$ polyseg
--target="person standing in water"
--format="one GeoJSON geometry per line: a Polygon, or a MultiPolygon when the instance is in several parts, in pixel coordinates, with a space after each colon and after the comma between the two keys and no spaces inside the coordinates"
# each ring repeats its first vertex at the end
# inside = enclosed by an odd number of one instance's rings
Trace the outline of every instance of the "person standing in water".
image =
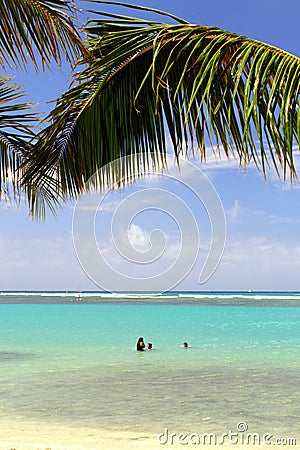
{"type": "Polygon", "coordinates": [[[144,337],[140,337],[137,342],[137,351],[144,351],[145,345],[143,338],[144,337]]]}

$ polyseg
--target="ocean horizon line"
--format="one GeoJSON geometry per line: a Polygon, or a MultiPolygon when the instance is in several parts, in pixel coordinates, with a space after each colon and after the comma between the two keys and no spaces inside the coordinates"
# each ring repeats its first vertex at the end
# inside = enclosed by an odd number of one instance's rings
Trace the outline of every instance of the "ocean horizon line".
{"type": "Polygon", "coordinates": [[[26,294],[30,293],[35,294],[52,294],[50,293],[59,294],[76,294],[80,293],[85,294],[96,294],[119,295],[126,294],[124,295],[137,294],[146,295],[150,294],[161,295],[194,294],[208,295],[213,294],[245,294],[249,295],[254,294],[300,294],[300,290],[253,290],[251,289],[245,290],[184,290],[159,291],[133,291],[129,290],[125,291],[119,290],[114,291],[96,290],[68,289],[35,289],[4,289],[0,290],[0,294],[13,294],[22,293],[26,294]]]}
{"type": "Polygon", "coordinates": [[[0,291],[0,304],[15,304],[19,303],[38,304],[47,304],[64,303],[68,304],[81,303],[103,304],[107,303],[124,304],[186,304],[235,306],[239,305],[252,306],[300,306],[300,292],[294,291],[254,291],[250,290],[246,291],[183,291],[155,292],[115,291],[117,292],[95,291],[84,291],[76,290],[72,291],[46,290],[29,291],[25,290],[18,290],[14,291],[0,291]]]}

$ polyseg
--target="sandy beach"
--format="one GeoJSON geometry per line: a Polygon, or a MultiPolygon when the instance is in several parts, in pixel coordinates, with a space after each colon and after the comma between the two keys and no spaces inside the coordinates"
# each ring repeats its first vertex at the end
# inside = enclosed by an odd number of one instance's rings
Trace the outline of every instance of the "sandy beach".
{"type": "MultiPolygon", "coordinates": [[[[227,442],[221,445],[197,444],[187,441],[184,445],[177,442],[162,444],[159,443],[157,434],[151,434],[131,432],[111,431],[85,427],[81,428],[68,427],[64,425],[51,425],[39,423],[19,421],[14,421],[0,422],[0,450],[120,450],[155,450],[172,449],[176,450],[186,448],[212,448],[220,450],[224,448],[232,448],[253,450],[258,448],[264,450],[270,449],[270,445],[257,444],[253,445],[248,443],[234,445],[227,442]]],[[[300,450],[300,445],[293,442],[290,446],[284,442],[280,445],[272,441],[272,447],[283,447],[288,449],[300,450]]]]}
{"type": "Polygon", "coordinates": [[[39,423],[18,421],[12,421],[6,422],[0,421],[0,450],[7,450],[92,450],[135,449],[147,449],[164,447],[157,444],[155,435],[151,436],[142,433],[138,434],[126,432],[113,432],[105,431],[89,428],[75,428],[62,425],[47,425],[39,423]]]}

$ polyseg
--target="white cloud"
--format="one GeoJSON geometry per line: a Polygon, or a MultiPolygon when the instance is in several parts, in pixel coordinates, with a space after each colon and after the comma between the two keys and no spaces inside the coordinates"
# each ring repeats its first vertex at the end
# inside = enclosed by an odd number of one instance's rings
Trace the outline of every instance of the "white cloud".
{"type": "Polygon", "coordinates": [[[91,289],[95,286],[89,282],[80,267],[75,254],[70,236],[64,236],[52,238],[34,238],[0,239],[0,257],[2,262],[0,276],[0,282],[1,290],[45,290],[58,289],[66,290],[87,288],[91,289]]]}
{"type": "Polygon", "coordinates": [[[231,222],[235,222],[239,217],[241,213],[241,206],[238,200],[236,199],[234,202],[234,203],[230,210],[227,212],[226,216],[228,221],[231,222]]]}
{"type": "MultiPolygon", "coordinates": [[[[262,290],[299,290],[300,256],[300,241],[287,238],[260,236],[248,236],[240,234],[228,236],[223,258],[219,267],[215,273],[205,285],[199,285],[198,280],[209,246],[209,240],[202,240],[198,262],[188,277],[179,285],[177,289],[202,290],[241,290],[245,289],[262,290]]],[[[12,239],[0,239],[0,256],[2,260],[0,278],[1,290],[44,290],[48,289],[69,290],[89,290],[98,288],[87,277],[76,258],[70,235],[52,238],[12,239]]],[[[168,234],[166,250],[155,266],[155,273],[169,268],[180,252],[180,243],[175,235],[168,234]]],[[[141,227],[134,225],[129,229],[129,237],[137,248],[145,250],[149,234],[141,227]]],[[[113,243],[105,242],[104,248],[105,257],[109,258],[113,267],[119,269],[123,272],[124,262],[119,260],[117,254],[112,252],[113,243]]],[[[136,265],[134,274],[138,277],[150,272],[142,265],[136,265]]],[[[186,248],[187,252],[192,251],[192,244],[190,249],[186,248]]],[[[181,272],[178,268],[178,280],[181,272]]],[[[126,270],[129,269],[125,261],[126,270]]]]}
{"type": "Polygon", "coordinates": [[[215,274],[205,286],[201,286],[202,289],[223,290],[245,290],[249,289],[258,290],[299,290],[300,254],[300,242],[296,240],[262,236],[248,236],[240,234],[228,237],[223,257],[220,265],[215,274]]]}
{"type": "Polygon", "coordinates": [[[222,146],[220,148],[220,152],[216,152],[213,147],[207,147],[206,152],[206,156],[201,160],[200,152],[195,152],[195,156],[188,154],[188,156],[181,153],[179,159],[184,161],[188,161],[195,165],[200,169],[204,171],[208,171],[216,169],[220,170],[221,169],[233,169],[235,170],[240,167],[239,159],[232,155],[228,158],[225,153],[222,146]]]}
{"type": "MultiPolygon", "coordinates": [[[[257,225],[251,229],[251,223],[247,220],[249,235],[232,235],[228,237],[224,256],[219,268],[207,284],[199,286],[197,282],[201,268],[208,251],[209,241],[201,239],[200,261],[190,275],[178,289],[228,289],[232,290],[241,289],[300,289],[298,282],[298,275],[300,271],[300,242],[288,238],[289,226],[300,222],[297,217],[285,216],[283,211],[269,207],[266,212],[258,198],[255,211],[247,207],[247,199],[243,200],[235,191],[231,194],[227,218],[232,223],[251,216],[257,225]],[[278,237],[254,236],[253,233],[263,233],[262,227],[273,225],[285,225],[285,227],[275,227],[271,230],[278,233],[278,237]],[[284,228],[284,237],[280,236],[284,228]]],[[[1,207],[3,229],[9,230],[12,226],[19,239],[11,238],[12,231],[7,231],[7,237],[3,233],[0,242],[0,256],[2,260],[0,278],[1,289],[97,289],[96,285],[89,281],[79,264],[74,253],[71,237],[61,232],[61,226],[66,227],[64,222],[57,221],[57,236],[51,239],[53,232],[53,225],[47,226],[43,237],[36,238],[26,237],[27,230],[32,237],[33,232],[30,225],[24,225],[20,212],[2,202],[1,207]]],[[[130,223],[127,231],[127,221],[121,238],[128,239],[135,250],[146,253],[150,246],[151,230],[157,226],[156,220],[149,216],[149,222],[142,220],[138,224],[130,223]]],[[[132,204],[136,203],[139,210],[150,208],[158,202],[167,210],[171,207],[176,217],[183,217],[183,227],[186,231],[186,216],[177,200],[167,195],[167,189],[149,189],[147,196],[136,201],[132,198],[132,204]]],[[[157,272],[164,270],[180,253],[180,243],[168,224],[165,233],[167,247],[157,265],[157,272]]],[[[134,184],[133,189],[129,187],[123,191],[114,191],[104,202],[102,210],[109,217],[124,199],[136,191],[134,184]]],[[[112,243],[105,240],[111,229],[105,230],[101,221],[98,233],[104,237],[103,252],[114,266],[122,268],[117,254],[112,253],[112,243]]],[[[236,170],[235,161],[231,164],[226,161],[207,163],[205,175],[218,174],[218,169],[227,167],[236,170]]],[[[192,208],[197,202],[189,203],[191,195],[182,196],[178,183],[173,192],[192,208]]],[[[187,171],[185,173],[186,181],[199,182],[197,170],[187,171]]],[[[136,185],[141,188],[153,182],[156,188],[160,177],[151,176],[147,181],[143,180],[136,185]]],[[[138,276],[146,270],[145,266],[135,267],[138,276]]],[[[202,215],[196,216],[198,225],[202,227],[202,219],[202,215]]],[[[175,176],[178,170],[175,166],[169,172],[175,176]]],[[[202,168],[202,164],[198,161],[196,165],[202,168]]],[[[153,251],[158,251],[154,244],[153,251]]],[[[187,250],[192,250],[192,245],[187,250]]]]}
{"type": "Polygon", "coordinates": [[[151,244],[150,243],[149,234],[148,232],[141,229],[138,225],[134,224],[130,224],[128,231],[128,237],[131,244],[136,250],[141,251],[145,251],[149,250],[151,244]]]}
{"type": "MultiPolygon", "coordinates": [[[[266,177],[267,181],[272,181],[277,188],[285,190],[294,188],[299,190],[300,186],[299,180],[294,180],[291,183],[290,176],[288,166],[286,169],[286,179],[284,179],[284,173],[283,169],[278,161],[276,161],[279,174],[277,173],[271,158],[269,149],[266,152],[267,159],[269,162],[269,167],[266,167],[266,177]]],[[[300,169],[300,156],[299,147],[295,145],[293,148],[293,158],[295,169],[299,177],[300,169]]]]}
{"type": "MultiPolygon", "coordinates": [[[[245,168],[241,165],[240,161],[236,154],[231,154],[228,158],[222,146],[221,145],[218,152],[214,147],[208,146],[206,149],[206,157],[201,160],[201,156],[199,151],[195,151],[193,156],[189,151],[188,156],[184,153],[179,154],[179,158],[182,160],[189,161],[196,165],[201,170],[211,179],[214,179],[217,171],[224,170],[235,170],[242,171],[246,173],[255,171],[263,177],[262,167],[257,167],[252,160],[245,168]]],[[[281,177],[279,178],[274,166],[269,150],[266,150],[266,156],[270,167],[266,166],[266,177],[268,181],[275,182],[278,188],[285,189],[296,188],[300,188],[300,183],[298,180],[294,180],[292,184],[289,179],[289,173],[287,169],[287,179],[285,182],[283,175],[283,171],[278,161],[278,169],[281,177]]],[[[298,174],[300,173],[300,153],[298,145],[293,145],[293,158],[295,167],[298,174]]],[[[169,149],[169,153],[173,155],[172,145],[170,140],[169,149]]],[[[257,146],[259,153],[259,143],[258,141],[257,146]]]]}

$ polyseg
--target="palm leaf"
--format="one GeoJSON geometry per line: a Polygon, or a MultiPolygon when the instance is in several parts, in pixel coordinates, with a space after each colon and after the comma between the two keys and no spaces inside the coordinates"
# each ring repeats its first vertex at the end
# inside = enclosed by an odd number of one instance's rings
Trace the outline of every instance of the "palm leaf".
{"type": "Polygon", "coordinates": [[[199,150],[203,159],[211,143],[228,156],[237,154],[242,165],[246,166],[253,160],[265,174],[267,165],[272,163],[279,175],[281,169],[284,176],[296,177],[293,155],[293,145],[299,145],[300,114],[299,110],[300,76],[300,62],[299,58],[273,46],[217,28],[188,24],[183,21],[173,24],[167,24],[133,18],[114,14],[110,19],[95,20],[87,24],[85,31],[88,35],[88,50],[94,57],[91,62],[83,58],[82,63],[87,65],[75,78],[77,84],[59,99],[49,118],[53,122],[41,133],[30,164],[27,168],[27,181],[47,185],[47,179],[55,178],[61,194],[71,198],[79,195],[85,187],[85,183],[95,171],[113,160],[123,156],[143,154],[143,158],[152,158],[153,151],[158,157],[156,163],[163,163],[169,135],[176,153],[199,150]]]}
{"type": "Polygon", "coordinates": [[[32,111],[30,103],[16,103],[16,100],[24,96],[24,92],[16,85],[11,83],[11,77],[0,76],[0,200],[3,196],[7,199],[11,197],[11,190],[13,193],[13,198],[18,198],[20,194],[22,172],[21,167],[29,150],[29,143],[34,136],[32,129],[32,123],[37,120],[37,115],[32,111]]]}
{"type": "Polygon", "coordinates": [[[66,0],[0,0],[0,64],[3,65],[25,67],[28,60],[32,61],[36,69],[38,69],[38,63],[37,54],[41,59],[42,66],[49,66],[52,57],[59,64],[63,54],[72,65],[74,63],[74,59],[84,48],[73,21],[74,17],[75,9],[73,2],[66,0]]]}

